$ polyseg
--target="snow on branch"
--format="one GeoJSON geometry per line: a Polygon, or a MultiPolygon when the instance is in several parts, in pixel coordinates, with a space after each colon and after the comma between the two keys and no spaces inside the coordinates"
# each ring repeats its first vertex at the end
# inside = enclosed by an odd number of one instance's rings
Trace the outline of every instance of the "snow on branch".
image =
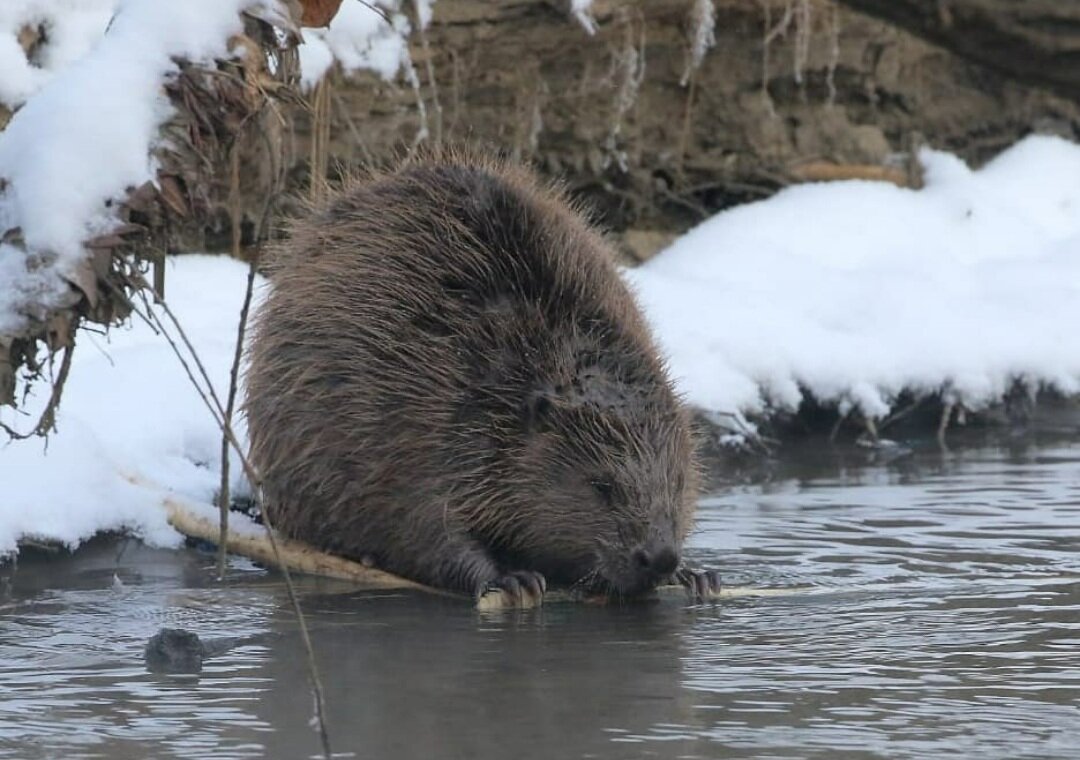
{"type": "MultiPolygon", "coordinates": [[[[244,72],[255,72],[268,63],[258,45],[245,36],[245,18],[256,16],[299,33],[287,7],[276,0],[187,0],[171,4],[153,0],[90,0],[76,13],[60,0],[17,0],[0,10],[0,99],[8,109],[17,108],[0,137],[0,404],[13,403],[16,382],[47,373],[38,355],[40,343],[50,351],[71,347],[78,324],[85,319],[107,325],[126,314],[127,268],[139,265],[126,256],[133,238],[145,236],[152,224],[133,224],[129,206],[141,191],[144,216],[151,215],[146,196],[161,196],[181,207],[186,203],[181,188],[158,186],[162,154],[177,147],[161,136],[162,127],[186,105],[170,101],[179,80],[193,68],[216,69],[215,61],[246,59],[244,72]]],[[[266,88],[243,73],[220,71],[220,77],[236,79],[251,94],[266,88]]]]}

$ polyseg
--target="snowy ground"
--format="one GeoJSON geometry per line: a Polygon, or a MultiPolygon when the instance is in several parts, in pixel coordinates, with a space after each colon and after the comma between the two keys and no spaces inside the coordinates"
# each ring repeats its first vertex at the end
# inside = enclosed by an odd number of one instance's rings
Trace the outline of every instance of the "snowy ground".
{"type": "MultiPolygon", "coordinates": [[[[871,415],[883,414],[900,388],[949,389],[972,408],[994,400],[1018,375],[1075,394],[1080,386],[1080,147],[1057,139],[1031,137],[976,173],[945,154],[927,154],[928,184],[921,192],[859,182],[795,187],[768,200],[721,213],[687,234],[649,264],[628,273],[668,355],[679,385],[691,402],[711,410],[761,412],[769,405],[796,405],[803,386],[820,398],[855,404],[871,415]]],[[[0,448],[4,486],[0,508],[0,552],[13,549],[18,536],[30,535],[75,543],[100,529],[126,527],[157,543],[175,541],[158,504],[169,490],[208,503],[217,485],[219,433],[164,341],[139,322],[105,338],[83,334],[59,416],[60,431],[45,445],[33,439],[0,448]]],[[[191,256],[172,261],[167,293],[212,373],[224,388],[245,275],[244,266],[222,258],[191,256]]],[[[0,416],[8,424],[24,422],[5,409],[0,416]]]]}
{"type": "MultiPolygon", "coordinates": [[[[8,443],[0,449],[3,488],[0,494],[0,554],[12,550],[20,536],[40,537],[75,544],[102,529],[128,529],[156,544],[176,543],[180,537],[166,524],[162,500],[170,492],[209,506],[220,479],[220,434],[204,403],[191,387],[169,344],[139,319],[128,327],[111,330],[107,338],[84,331],[80,333],[58,420],[59,432],[47,440],[30,439],[8,443]]],[[[193,255],[171,260],[166,277],[168,302],[197,348],[220,398],[225,399],[235,343],[236,327],[246,282],[246,266],[224,257],[193,255]]],[[[36,387],[37,397],[24,410],[28,417],[16,416],[9,407],[0,409],[0,420],[27,429],[26,418],[36,419],[48,389],[36,387]]],[[[240,471],[234,461],[231,472],[240,471]]]]}

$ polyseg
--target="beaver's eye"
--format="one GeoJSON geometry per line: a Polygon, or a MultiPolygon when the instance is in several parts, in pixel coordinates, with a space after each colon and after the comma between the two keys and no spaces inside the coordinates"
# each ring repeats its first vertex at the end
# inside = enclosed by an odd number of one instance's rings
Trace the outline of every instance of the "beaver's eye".
{"type": "Polygon", "coordinates": [[[613,502],[614,494],[614,485],[611,480],[604,478],[595,478],[590,481],[590,484],[604,503],[610,506],[613,502]]]}

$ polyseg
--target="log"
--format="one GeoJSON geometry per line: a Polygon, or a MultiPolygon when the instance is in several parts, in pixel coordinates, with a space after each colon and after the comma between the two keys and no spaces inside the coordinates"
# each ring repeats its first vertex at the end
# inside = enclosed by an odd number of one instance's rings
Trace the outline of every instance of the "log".
{"type": "MultiPolygon", "coordinates": [[[[352,582],[366,589],[417,589],[434,593],[438,590],[351,560],[321,552],[306,544],[282,537],[275,537],[282,562],[289,570],[297,573],[352,582]]],[[[164,502],[169,524],[183,535],[217,545],[219,538],[219,528],[216,521],[199,515],[174,497],[167,497],[164,502]]],[[[270,567],[279,567],[273,547],[264,533],[242,533],[230,528],[225,545],[230,552],[270,567]]]]}
{"type": "Polygon", "coordinates": [[[899,187],[909,188],[915,186],[910,172],[900,168],[887,166],[855,164],[844,164],[822,161],[812,161],[790,168],[790,175],[799,182],[827,182],[857,180],[890,183],[899,187]]]}
{"type": "Polygon", "coordinates": [[[984,65],[1019,81],[1053,90],[1075,100],[1080,93],[1080,3],[1054,0],[838,0],[842,5],[895,25],[977,63],[984,65]]]}
{"type": "MultiPolygon", "coordinates": [[[[466,599],[467,595],[435,588],[341,557],[325,553],[301,542],[276,536],[281,563],[291,572],[352,582],[362,590],[385,590],[402,589],[466,599]]],[[[170,525],[183,535],[216,545],[219,535],[217,522],[202,516],[176,497],[165,497],[164,504],[170,525]]],[[[242,533],[230,528],[226,541],[228,551],[272,568],[280,567],[270,542],[264,533],[242,533]]],[[[807,589],[787,588],[772,589],[738,586],[723,588],[718,596],[719,600],[753,596],[787,595],[807,589]]],[[[564,589],[549,589],[543,600],[545,604],[574,602],[583,603],[603,603],[604,598],[584,597],[564,589]]],[[[477,601],[477,609],[487,611],[507,608],[507,601],[501,593],[489,593],[477,601]]],[[[683,587],[672,585],[659,588],[658,593],[664,596],[685,594],[683,587]]]]}

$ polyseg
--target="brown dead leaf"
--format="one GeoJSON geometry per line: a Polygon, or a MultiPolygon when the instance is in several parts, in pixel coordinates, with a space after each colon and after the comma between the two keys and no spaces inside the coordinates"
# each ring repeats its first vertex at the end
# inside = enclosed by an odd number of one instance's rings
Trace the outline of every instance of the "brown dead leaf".
{"type": "Polygon", "coordinates": [[[28,58],[45,38],[44,26],[36,24],[25,24],[18,32],[16,36],[18,43],[28,58]]]}
{"type": "Polygon", "coordinates": [[[305,27],[323,27],[328,26],[339,10],[342,0],[301,0],[303,10],[301,25],[305,27]]]}
{"type": "Polygon", "coordinates": [[[228,40],[228,49],[234,52],[243,64],[246,72],[257,72],[266,69],[266,60],[265,53],[257,42],[247,35],[243,34],[234,34],[228,40]]]}
{"type": "Polygon", "coordinates": [[[149,213],[157,198],[158,193],[157,189],[152,182],[148,181],[137,188],[129,191],[125,199],[124,203],[128,208],[145,213],[149,213]]]}
{"type": "Polygon", "coordinates": [[[50,350],[54,352],[62,348],[68,348],[73,345],[74,337],[74,327],[77,323],[73,314],[65,311],[60,311],[52,315],[47,322],[45,340],[50,350]]]}
{"type": "Polygon", "coordinates": [[[91,307],[96,306],[99,295],[97,277],[92,264],[88,258],[83,258],[65,275],[65,279],[82,293],[91,307]]]}
{"type": "Polygon", "coordinates": [[[159,174],[159,191],[161,199],[172,212],[180,217],[186,217],[189,212],[188,204],[180,184],[180,180],[176,176],[164,174],[159,174]]]}

